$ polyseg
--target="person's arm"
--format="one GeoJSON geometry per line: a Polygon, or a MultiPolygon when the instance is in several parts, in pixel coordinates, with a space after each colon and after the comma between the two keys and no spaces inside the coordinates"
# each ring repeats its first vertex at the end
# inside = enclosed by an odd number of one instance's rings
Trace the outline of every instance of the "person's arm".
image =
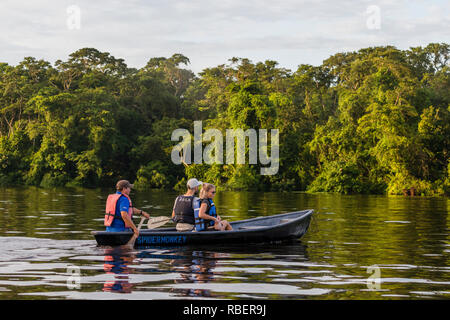
{"type": "MultiPolygon", "coordinates": [[[[129,207],[130,209],[130,204],[129,200],[125,197],[120,197],[119,200],[118,204],[120,209],[120,213],[122,218],[126,225],[129,225],[135,234],[136,235],[140,234],[139,233],[139,232],[131,217],[128,215],[129,207]]],[[[134,214],[134,208],[132,208],[134,214]]]]}
{"type": "Polygon", "coordinates": [[[133,208],[133,214],[140,215],[138,214],[142,214],[145,218],[149,219],[150,217],[150,215],[146,212],[140,209],[138,209],[134,207],[133,208]]]}
{"type": "Polygon", "coordinates": [[[210,220],[213,220],[214,222],[218,222],[220,221],[216,218],[207,214],[206,215],[207,205],[205,202],[203,202],[200,207],[199,212],[199,218],[210,220]]]}
{"type": "Polygon", "coordinates": [[[139,234],[139,231],[133,222],[128,215],[129,214],[125,211],[121,211],[121,214],[122,218],[126,223],[126,224],[130,225],[133,230],[133,231],[135,234],[139,234]]]}

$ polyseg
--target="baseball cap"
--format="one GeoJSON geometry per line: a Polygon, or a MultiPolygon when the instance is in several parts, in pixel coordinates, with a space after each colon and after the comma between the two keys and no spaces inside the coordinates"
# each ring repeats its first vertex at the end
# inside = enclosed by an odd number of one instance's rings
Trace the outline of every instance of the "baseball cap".
{"type": "Polygon", "coordinates": [[[128,187],[132,188],[135,186],[132,184],[127,180],[121,180],[117,182],[116,187],[117,190],[122,190],[124,188],[128,188],[128,187]]]}
{"type": "Polygon", "coordinates": [[[193,178],[191,179],[189,179],[187,183],[187,187],[190,189],[192,189],[201,185],[202,185],[203,182],[196,180],[198,179],[193,178]]]}

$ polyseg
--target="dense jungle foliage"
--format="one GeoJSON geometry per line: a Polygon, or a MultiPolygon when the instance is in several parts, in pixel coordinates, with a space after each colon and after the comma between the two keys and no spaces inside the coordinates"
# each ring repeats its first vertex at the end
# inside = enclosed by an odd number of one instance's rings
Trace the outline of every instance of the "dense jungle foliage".
{"type": "Polygon", "coordinates": [[[189,70],[189,59],[182,54],[153,58],[141,69],[129,68],[123,60],[92,48],[84,48],[72,53],[66,61],[57,60],[54,64],[27,56],[16,67],[0,62],[0,185],[75,186],[114,186],[118,179],[124,178],[136,183],[137,188],[184,188],[186,179],[193,177],[216,184],[221,189],[246,190],[304,190],[316,192],[403,194],[404,189],[415,188],[417,194],[436,195],[450,194],[449,142],[450,138],[450,91],[449,44],[432,43],[427,46],[400,50],[392,46],[367,48],[354,52],[338,53],[324,60],[320,66],[302,64],[294,71],[280,67],[276,61],[253,62],[244,58],[232,58],[225,64],[205,69],[197,75],[189,70]],[[192,133],[194,120],[203,120],[203,129],[256,128],[279,129],[280,149],[279,170],[276,175],[260,175],[259,164],[191,164],[187,166],[173,164],[170,157],[172,149],[177,142],[171,141],[172,130],[183,127],[192,133]]]}

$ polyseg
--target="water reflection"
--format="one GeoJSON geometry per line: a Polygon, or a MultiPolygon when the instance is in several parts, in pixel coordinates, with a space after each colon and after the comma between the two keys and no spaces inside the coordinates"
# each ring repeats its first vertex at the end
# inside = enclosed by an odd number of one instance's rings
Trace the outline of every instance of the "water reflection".
{"type": "Polygon", "coordinates": [[[125,248],[108,248],[104,249],[104,261],[103,268],[106,274],[111,274],[114,276],[113,280],[109,280],[104,283],[103,290],[104,292],[127,293],[132,293],[133,286],[130,282],[129,274],[133,272],[130,267],[134,262],[136,258],[136,255],[133,251],[124,249],[125,248]]]}
{"type": "MultiPolygon", "coordinates": [[[[180,273],[180,278],[174,280],[175,284],[182,283],[192,283],[196,284],[201,283],[207,283],[215,280],[214,269],[217,263],[217,259],[220,258],[221,254],[213,252],[193,251],[188,254],[189,258],[173,259],[170,262],[175,271],[180,273]]],[[[170,291],[184,296],[199,297],[219,297],[216,295],[211,293],[211,290],[194,288],[182,289],[177,289],[175,288],[170,291]]]]}
{"type": "MultiPolygon", "coordinates": [[[[225,253],[195,250],[190,248],[167,248],[165,251],[160,248],[154,248],[136,251],[120,247],[115,248],[107,247],[102,248],[104,256],[103,270],[107,275],[111,275],[114,277],[105,281],[102,289],[104,292],[121,293],[132,293],[134,289],[139,290],[140,284],[135,284],[131,283],[130,274],[147,275],[164,272],[177,273],[177,277],[173,280],[173,284],[199,284],[211,282],[216,280],[214,270],[219,259],[226,258],[231,255],[225,253]],[[153,269],[151,263],[147,264],[143,261],[165,261],[169,258],[169,270],[162,270],[166,268],[160,265],[153,269]],[[141,267],[136,270],[136,266],[141,267]]],[[[220,295],[211,293],[211,290],[194,288],[180,289],[172,288],[170,292],[177,295],[195,297],[220,297],[220,295]]]]}

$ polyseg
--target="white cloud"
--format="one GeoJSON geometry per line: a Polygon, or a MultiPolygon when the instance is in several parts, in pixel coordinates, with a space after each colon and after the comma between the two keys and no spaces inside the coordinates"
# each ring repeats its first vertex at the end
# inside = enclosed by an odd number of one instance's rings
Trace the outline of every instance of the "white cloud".
{"type": "Polygon", "coordinates": [[[37,0],[31,2],[3,0],[0,7],[0,61],[16,64],[26,56],[33,56],[53,62],[58,59],[66,59],[69,54],[82,47],[94,47],[124,59],[129,66],[142,68],[151,57],[182,53],[190,58],[193,71],[198,72],[205,68],[224,63],[233,56],[246,57],[254,61],[269,59],[278,61],[282,67],[293,69],[301,63],[318,64],[331,55],[344,50],[352,50],[375,45],[392,45],[402,48],[423,45],[433,42],[450,42],[448,1],[345,0],[341,1],[309,0],[287,0],[283,1],[253,0],[242,1],[234,0],[211,1],[203,0],[180,1],[170,0],[164,2],[151,0],[106,1],[68,0],[59,1],[37,0]],[[66,25],[67,15],[66,8],[71,5],[77,5],[81,11],[81,29],[69,30],[66,25]],[[374,4],[380,8],[381,26],[380,30],[368,30],[366,8],[374,4]]]}

